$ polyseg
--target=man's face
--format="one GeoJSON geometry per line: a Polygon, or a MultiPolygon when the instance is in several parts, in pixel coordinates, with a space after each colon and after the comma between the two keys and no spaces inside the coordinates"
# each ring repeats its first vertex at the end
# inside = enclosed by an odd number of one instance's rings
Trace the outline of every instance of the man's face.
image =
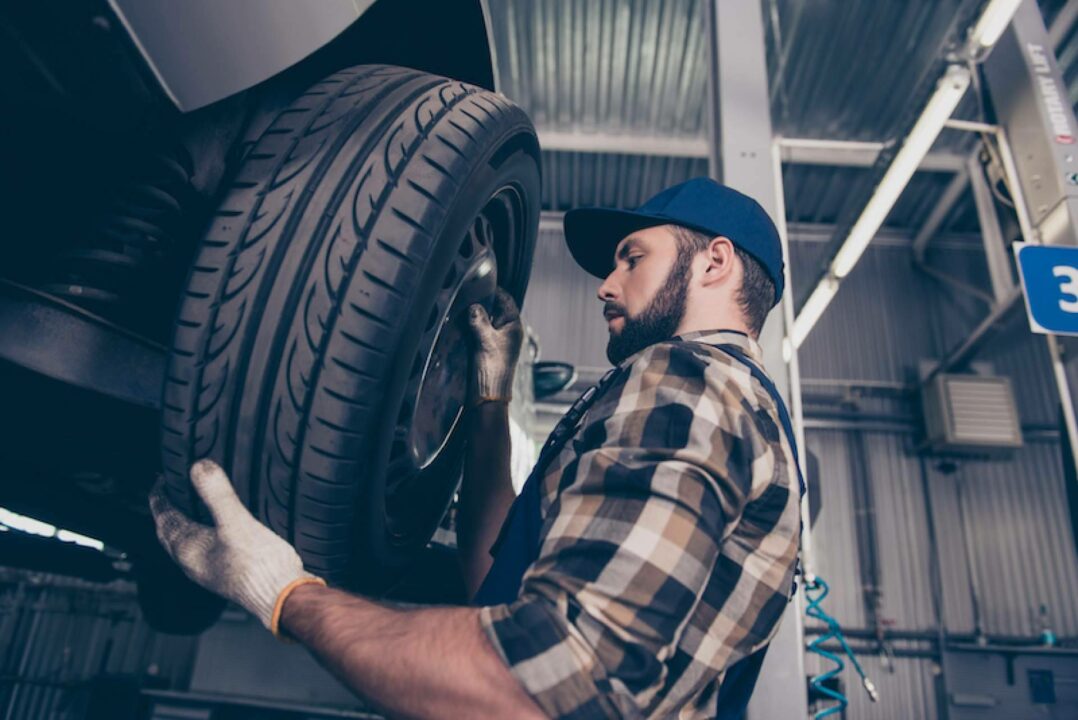
{"type": "Polygon", "coordinates": [[[692,253],[680,253],[674,236],[667,228],[660,226],[638,231],[624,238],[615,249],[615,268],[599,288],[598,296],[604,303],[604,314],[607,319],[610,336],[606,357],[614,364],[651,345],[673,337],[684,316],[691,268],[692,253]]]}

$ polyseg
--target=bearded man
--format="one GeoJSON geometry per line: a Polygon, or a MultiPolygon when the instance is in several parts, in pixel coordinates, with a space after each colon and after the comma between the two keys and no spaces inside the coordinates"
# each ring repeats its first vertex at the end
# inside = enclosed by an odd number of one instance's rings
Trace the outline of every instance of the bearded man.
{"type": "Polygon", "coordinates": [[[492,314],[475,305],[469,315],[475,346],[469,422],[472,435],[461,491],[457,541],[471,607],[396,608],[333,589],[305,571],[294,549],[248,514],[221,469],[209,460],[196,463],[190,477],[216,522],[212,528],[194,524],[171,506],[159,487],[151,498],[160,539],[192,579],[246,607],[275,633],[301,643],[358,694],[390,714],[410,717],[741,718],[792,589],[799,543],[801,479],[788,414],[761,362],[758,334],[784,286],[781,244],[775,226],[755,200],[701,177],[667,189],[636,210],[589,208],[567,212],[564,233],[572,255],[586,271],[604,280],[597,291],[608,324],[610,372],[575,403],[550,436],[521,494],[514,498],[509,471],[507,404],[523,331],[513,301],[500,292],[492,314]]]}

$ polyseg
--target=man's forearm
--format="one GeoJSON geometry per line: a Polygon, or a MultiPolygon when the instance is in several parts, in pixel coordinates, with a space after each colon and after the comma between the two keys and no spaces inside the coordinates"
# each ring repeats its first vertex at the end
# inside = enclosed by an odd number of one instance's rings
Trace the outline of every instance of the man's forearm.
{"type": "Polygon", "coordinates": [[[344,592],[315,585],[300,586],[289,595],[282,610],[281,625],[286,634],[301,642],[332,672],[351,689],[393,717],[426,718],[466,717],[473,718],[543,718],[543,714],[512,676],[487,639],[479,623],[478,609],[462,607],[407,609],[390,608],[344,592]]]}
{"type": "Polygon", "coordinates": [[[510,472],[511,451],[507,404],[498,402],[483,403],[470,411],[469,445],[466,452],[457,523],[457,537],[465,584],[469,598],[474,596],[491,565],[490,549],[496,539],[514,497],[510,472]]]}

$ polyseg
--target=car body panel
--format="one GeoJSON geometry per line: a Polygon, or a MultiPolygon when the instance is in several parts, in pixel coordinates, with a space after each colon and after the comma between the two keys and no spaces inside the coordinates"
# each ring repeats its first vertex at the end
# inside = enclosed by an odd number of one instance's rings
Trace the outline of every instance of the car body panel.
{"type": "Polygon", "coordinates": [[[109,0],[110,7],[121,22],[164,91],[180,111],[187,112],[206,106],[257,84],[300,61],[328,43],[352,24],[373,4],[374,0],[186,0],[109,0]]]}

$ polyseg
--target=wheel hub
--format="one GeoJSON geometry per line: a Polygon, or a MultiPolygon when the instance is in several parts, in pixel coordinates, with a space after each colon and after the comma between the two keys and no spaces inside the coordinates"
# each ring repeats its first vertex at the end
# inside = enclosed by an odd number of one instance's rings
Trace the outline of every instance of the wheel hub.
{"type": "Polygon", "coordinates": [[[406,391],[397,415],[386,478],[385,511],[388,534],[398,542],[404,543],[417,533],[426,536],[447,508],[460,476],[459,461],[464,439],[460,427],[467,399],[472,342],[466,313],[472,304],[479,303],[490,309],[498,284],[498,269],[513,242],[522,231],[523,202],[515,186],[505,186],[493,194],[459,242],[456,252],[445,267],[441,287],[425,324],[421,350],[414,358],[406,391]]]}
{"type": "Polygon", "coordinates": [[[440,322],[440,330],[426,361],[419,390],[416,394],[407,446],[416,468],[421,470],[429,466],[443,449],[463,414],[468,388],[469,366],[469,340],[465,335],[466,311],[472,303],[485,301],[496,291],[497,283],[496,272],[497,266],[493,251],[488,246],[474,257],[472,264],[459,280],[448,310],[440,322]]]}

